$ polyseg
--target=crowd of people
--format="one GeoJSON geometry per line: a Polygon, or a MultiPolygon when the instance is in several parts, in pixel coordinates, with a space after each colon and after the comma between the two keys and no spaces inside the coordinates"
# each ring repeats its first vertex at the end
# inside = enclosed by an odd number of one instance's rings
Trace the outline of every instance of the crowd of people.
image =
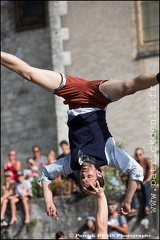
{"type": "MultiPolygon", "coordinates": [[[[29,201],[33,196],[33,186],[32,184],[34,180],[41,188],[41,183],[39,180],[44,166],[51,164],[71,151],[67,141],[60,142],[60,146],[62,150],[62,155],[56,156],[55,150],[49,150],[44,156],[42,153],[41,147],[35,144],[32,148],[33,156],[26,159],[26,167],[22,168],[22,164],[20,160],[17,159],[17,151],[11,150],[8,154],[8,160],[4,162],[1,174],[2,181],[1,192],[1,226],[5,226],[12,225],[17,221],[16,212],[16,207],[18,202],[22,202],[24,210],[25,216],[24,224],[28,224],[30,221],[29,201]],[[5,219],[5,215],[7,210],[7,206],[10,206],[11,214],[11,218],[9,223],[5,219]]],[[[69,195],[72,193],[77,191],[77,187],[74,180],[72,176],[63,177],[65,176],[60,176],[53,180],[53,185],[59,186],[60,189],[59,194],[69,195]]],[[[53,191],[55,190],[53,186],[53,191]]],[[[56,193],[54,192],[54,196],[56,193]]]]}
{"type": "MultiPolygon", "coordinates": [[[[21,202],[23,206],[25,215],[24,223],[28,224],[30,221],[29,200],[33,197],[32,188],[32,183],[35,179],[41,188],[41,184],[39,180],[44,166],[51,164],[67,155],[70,151],[70,147],[67,141],[63,140],[60,143],[62,153],[57,156],[54,150],[49,150],[44,156],[42,153],[41,147],[35,144],[32,148],[33,156],[26,159],[26,167],[22,169],[22,165],[21,161],[17,159],[17,155],[16,151],[11,150],[8,154],[8,160],[4,162],[3,166],[2,175],[4,178],[1,188],[2,195],[1,196],[1,226],[5,226],[12,225],[17,221],[16,212],[16,207],[18,202],[21,202]],[[11,218],[9,222],[5,221],[5,216],[8,204],[10,206],[11,218]]],[[[116,239],[123,239],[123,235],[128,234],[128,226],[126,216],[118,216],[118,203],[114,200],[108,200],[108,239],[116,239]]],[[[141,184],[137,191],[141,191],[144,199],[144,211],[146,215],[150,213],[150,185],[152,170],[152,166],[151,162],[149,158],[145,156],[145,151],[141,148],[135,148],[135,158],[138,162],[143,168],[144,172],[144,180],[141,184]]],[[[69,173],[68,177],[60,176],[52,181],[54,184],[61,183],[61,194],[67,195],[72,194],[78,191],[77,185],[73,175],[69,173]]],[[[86,222],[82,232],[77,234],[79,237],[79,239],[95,239],[95,228],[96,228],[94,216],[90,216],[86,218],[86,222]]],[[[135,196],[133,196],[132,205],[131,203],[132,209],[128,216],[133,216],[137,214],[138,211],[136,205],[135,196]]],[[[61,230],[55,234],[56,239],[65,239],[65,235],[61,230]]]]}

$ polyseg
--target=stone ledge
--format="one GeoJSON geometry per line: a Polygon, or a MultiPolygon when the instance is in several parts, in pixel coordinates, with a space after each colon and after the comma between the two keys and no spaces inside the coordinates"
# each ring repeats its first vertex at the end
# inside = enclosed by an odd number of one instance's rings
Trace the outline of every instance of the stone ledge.
{"type": "MultiPolygon", "coordinates": [[[[54,201],[59,215],[59,220],[57,221],[52,218],[47,216],[45,212],[45,206],[43,198],[37,199],[31,199],[30,204],[31,222],[28,226],[24,225],[24,216],[23,209],[21,204],[18,205],[17,212],[17,223],[7,228],[2,228],[1,235],[2,239],[12,239],[16,237],[16,239],[54,239],[55,232],[62,230],[68,238],[70,233],[77,233],[84,224],[87,216],[91,215],[95,216],[96,212],[96,202],[94,197],[89,196],[79,193],[66,196],[58,196],[54,197],[54,201]]],[[[142,206],[138,205],[139,213],[137,216],[131,217],[127,217],[129,228],[129,235],[132,236],[126,239],[135,239],[135,235],[139,236],[142,235],[146,236],[152,235],[147,239],[154,239],[158,238],[159,206],[157,202],[157,208],[155,212],[147,216],[142,214],[142,206]],[[148,219],[148,229],[140,222],[144,219],[148,219]]],[[[120,192],[113,192],[108,194],[116,198],[119,204],[122,196],[120,192]]],[[[156,199],[158,200],[159,189],[157,187],[157,195],[156,199]]],[[[6,219],[10,220],[9,211],[7,213],[8,215],[6,219]]],[[[138,198],[138,196],[136,192],[136,202],[138,198]]],[[[143,201],[140,202],[143,203],[143,201]]],[[[142,238],[145,239],[145,237],[142,238]]]]}

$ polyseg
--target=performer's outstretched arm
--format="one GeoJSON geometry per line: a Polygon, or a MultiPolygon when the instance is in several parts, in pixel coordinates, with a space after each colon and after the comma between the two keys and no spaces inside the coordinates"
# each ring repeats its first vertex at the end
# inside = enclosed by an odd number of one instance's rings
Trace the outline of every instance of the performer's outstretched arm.
{"type": "Polygon", "coordinates": [[[1,52],[1,64],[12,71],[16,72],[18,74],[23,78],[36,84],[49,91],[55,89],[59,87],[61,82],[61,75],[58,73],[50,70],[46,70],[33,67],[28,64],[19,58],[11,54],[3,52],[1,52]]]}
{"type": "Polygon", "coordinates": [[[124,97],[135,93],[138,91],[147,89],[160,83],[160,80],[159,73],[143,73],[145,74],[140,74],[140,75],[132,79],[124,80],[112,79],[108,81],[104,81],[101,85],[101,90],[110,98],[114,101],[118,100],[124,97]]]}
{"type": "Polygon", "coordinates": [[[122,203],[121,204],[119,213],[120,215],[122,214],[126,215],[127,214],[131,211],[131,205],[132,199],[134,194],[137,189],[138,186],[140,182],[141,181],[133,180],[130,179],[128,185],[126,194],[124,199],[122,203]]]}
{"type": "Polygon", "coordinates": [[[42,181],[42,185],[44,198],[46,207],[46,212],[48,216],[51,216],[58,220],[58,216],[57,212],[56,207],[53,201],[52,187],[52,183],[48,181],[42,181]]]}
{"type": "Polygon", "coordinates": [[[96,187],[92,184],[91,183],[92,190],[93,188],[92,194],[85,188],[83,188],[84,192],[85,192],[90,195],[96,196],[97,200],[96,220],[96,239],[108,239],[108,209],[107,200],[104,191],[104,189],[100,187],[98,180],[97,179],[97,183],[96,187]]]}

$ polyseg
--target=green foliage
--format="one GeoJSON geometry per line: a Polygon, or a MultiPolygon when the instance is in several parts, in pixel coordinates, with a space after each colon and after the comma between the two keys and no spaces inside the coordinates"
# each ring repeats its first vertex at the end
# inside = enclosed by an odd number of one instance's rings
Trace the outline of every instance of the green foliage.
{"type": "Polygon", "coordinates": [[[4,175],[1,174],[0,178],[1,190],[1,197],[3,193],[2,188],[3,183],[4,185],[5,180],[4,179],[4,175]]]}
{"type": "Polygon", "coordinates": [[[106,168],[104,171],[104,179],[106,190],[111,191],[121,189],[126,189],[128,182],[128,177],[129,179],[128,175],[125,174],[119,171],[115,168],[106,168]]]}
{"type": "Polygon", "coordinates": [[[32,182],[31,181],[32,187],[33,198],[38,198],[43,196],[43,191],[42,187],[38,184],[38,178],[37,180],[36,176],[32,182]]]}
{"type": "Polygon", "coordinates": [[[52,192],[54,196],[63,195],[64,187],[64,182],[63,181],[61,182],[53,182],[52,185],[52,192]]]}
{"type": "Polygon", "coordinates": [[[27,233],[31,232],[35,226],[36,226],[38,221],[36,220],[38,219],[34,219],[30,221],[31,222],[27,224],[26,229],[27,233]]]}
{"type": "Polygon", "coordinates": [[[156,166],[156,182],[159,187],[159,173],[160,175],[159,170],[159,166],[156,166]]]}
{"type": "MultiPolygon", "coordinates": [[[[104,173],[104,178],[106,189],[107,190],[109,191],[121,189],[126,189],[128,182],[128,180],[129,176],[121,172],[115,168],[105,168],[104,173]]],[[[121,143],[117,142],[116,144],[119,148],[123,149],[124,147],[123,143],[121,143]]]]}
{"type": "Polygon", "coordinates": [[[159,166],[155,165],[153,165],[153,170],[154,170],[156,171],[152,171],[152,177],[151,181],[153,185],[153,187],[155,182],[158,187],[159,185],[159,166]]]}
{"type": "MultiPolygon", "coordinates": [[[[33,198],[38,198],[43,196],[43,191],[42,187],[38,184],[38,178],[37,180],[36,176],[32,182],[31,181],[32,187],[33,198]]],[[[52,191],[54,196],[62,195],[63,193],[64,187],[64,183],[63,181],[61,182],[53,182],[52,185],[52,191]]]]}
{"type": "Polygon", "coordinates": [[[110,191],[112,190],[116,190],[117,188],[117,186],[118,182],[117,184],[116,173],[116,169],[114,168],[108,168],[104,170],[104,180],[106,189],[110,191]]]}

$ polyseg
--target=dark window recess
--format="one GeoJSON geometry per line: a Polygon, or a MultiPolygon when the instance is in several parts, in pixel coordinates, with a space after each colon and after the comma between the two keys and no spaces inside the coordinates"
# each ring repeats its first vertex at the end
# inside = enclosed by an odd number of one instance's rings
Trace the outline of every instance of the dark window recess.
{"type": "Polygon", "coordinates": [[[33,29],[42,28],[46,26],[46,22],[45,17],[46,19],[45,12],[45,1],[14,1],[15,13],[15,30],[18,31],[30,30],[33,29]]]}
{"type": "Polygon", "coordinates": [[[141,1],[141,5],[142,19],[142,23],[143,37],[143,41],[144,43],[149,42],[158,41],[159,39],[159,2],[157,1],[141,1]]]}
{"type": "Polygon", "coordinates": [[[136,22],[137,30],[137,54],[136,59],[151,57],[159,55],[159,1],[135,1],[136,22]]]}

